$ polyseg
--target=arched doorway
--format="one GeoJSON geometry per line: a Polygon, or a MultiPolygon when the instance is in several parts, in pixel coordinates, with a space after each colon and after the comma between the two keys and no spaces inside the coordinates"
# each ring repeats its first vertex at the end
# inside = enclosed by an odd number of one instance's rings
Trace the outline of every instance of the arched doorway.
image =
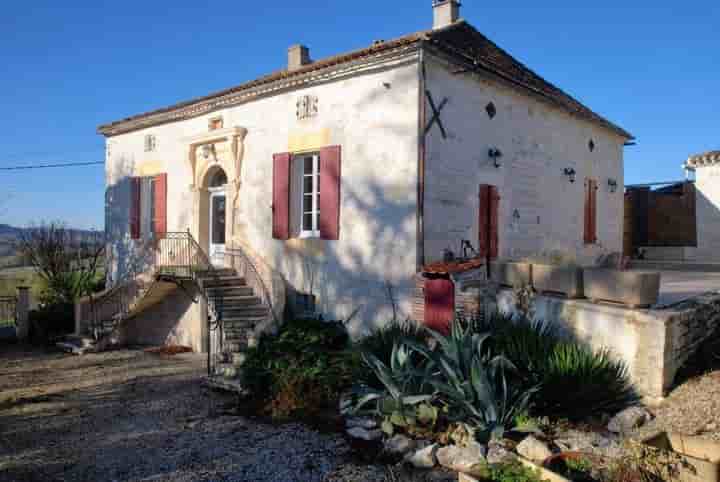
{"type": "Polygon", "coordinates": [[[208,254],[213,265],[221,267],[224,263],[224,259],[226,236],[227,205],[226,198],[226,188],[228,181],[227,176],[224,170],[217,165],[206,172],[205,181],[207,196],[207,223],[201,223],[201,239],[207,239],[208,254]]]}

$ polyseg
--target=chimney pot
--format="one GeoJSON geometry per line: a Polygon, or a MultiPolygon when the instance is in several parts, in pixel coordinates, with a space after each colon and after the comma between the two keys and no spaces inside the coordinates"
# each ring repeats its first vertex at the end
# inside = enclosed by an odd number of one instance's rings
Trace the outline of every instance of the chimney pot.
{"type": "Polygon", "coordinates": [[[439,29],[451,25],[459,20],[461,3],[457,0],[433,0],[433,29],[439,29]]]}
{"type": "Polygon", "coordinates": [[[299,69],[306,65],[311,63],[309,50],[307,46],[301,45],[292,45],[288,50],[288,70],[291,71],[299,69]]]}

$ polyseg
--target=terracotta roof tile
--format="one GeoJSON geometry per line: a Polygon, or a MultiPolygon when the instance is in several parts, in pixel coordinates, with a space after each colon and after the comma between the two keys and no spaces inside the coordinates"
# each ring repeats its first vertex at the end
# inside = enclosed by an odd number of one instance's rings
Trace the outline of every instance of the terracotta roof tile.
{"type": "Polygon", "coordinates": [[[709,164],[715,164],[720,163],[720,151],[711,151],[695,155],[688,158],[686,164],[691,167],[696,167],[709,164]]]}

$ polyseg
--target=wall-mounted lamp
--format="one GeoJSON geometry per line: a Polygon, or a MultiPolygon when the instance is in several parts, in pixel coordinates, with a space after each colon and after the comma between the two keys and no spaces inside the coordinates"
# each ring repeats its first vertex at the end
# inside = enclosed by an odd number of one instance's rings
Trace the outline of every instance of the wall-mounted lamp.
{"type": "Polygon", "coordinates": [[[566,168],[563,170],[563,174],[568,177],[570,183],[574,183],[575,181],[576,175],[576,171],[572,168],[566,168]]]}
{"type": "Polygon", "coordinates": [[[493,166],[496,168],[500,168],[501,166],[500,159],[503,155],[501,151],[499,149],[495,148],[490,148],[488,152],[488,155],[493,162],[493,166]]]}
{"type": "Polygon", "coordinates": [[[608,187],[608,191],[611,193],[615,193],[617,191],[618,185],[617,181],[613,178],[609,178],[607,182],[608,187]]]}
{"type": "Polygon", "coordinates": [[[204,144],[202,147],[202,154],[205,159],[208,159],[211,155],[215,156],[215,145],[213,144],[204,144]]]}

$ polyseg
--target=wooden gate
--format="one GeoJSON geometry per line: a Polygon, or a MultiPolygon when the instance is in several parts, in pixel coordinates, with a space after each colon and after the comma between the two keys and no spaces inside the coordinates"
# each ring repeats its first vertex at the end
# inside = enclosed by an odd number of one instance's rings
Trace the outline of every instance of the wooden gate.
{"type": "Polygon", "coordinates": [[[455,291],[454,284],[450,279],[442,278],[428,279],[425,282],[425,324],[430,328],[447,335],[450,331],[450,326],[455,315],[455,291]]]}

